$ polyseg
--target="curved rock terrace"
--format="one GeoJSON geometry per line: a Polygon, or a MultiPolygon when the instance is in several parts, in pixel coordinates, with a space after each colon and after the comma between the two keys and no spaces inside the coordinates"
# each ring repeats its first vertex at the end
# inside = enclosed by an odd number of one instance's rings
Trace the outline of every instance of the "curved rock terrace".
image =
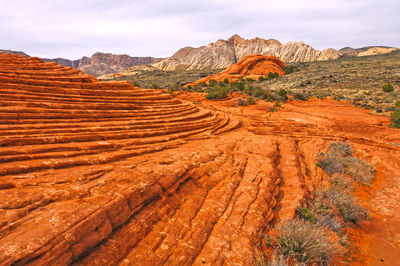
{"type": "Polygon", "coordinates": [[[250,78],[256,80],[260,77],[267,77],[269,73],[277,73],[281,76],[285,74],[286,64],[275,56],[269,56],[258,54],[252,54],[254,55],[245,56],[235,64],[232,65],[221,72],[214,75],[209,76],[196,81],[192,83],[186,84],[192,86],[197,85],[201,83],[208,83],[212,79],[218,82],[225,81],[223,80],[227,79],[231,82],[237,81],[241,78],[245,79],[250,78]]]}
{"type": "Polygon", "coordinates": [[[77,70],[52,63],[45,63],[37,58],[0,54],[0,265],[214,265],[251,265],[253,247],[259,242],[263,233],[274,225],[292,218],[298,203],[324,181],[326,175],[316,164],[316,157],[334,141],[345,141],[351,143],[357,156],[377,167],[378,178],[364,197],[373,218],[359,229],[369,234],[362,244],[362,253],[367,261],[375,262],[384,257],[386,263],[396,262],[392,252],[398,251],[400,240],[398,232],[400,217],[397,209],[400,192],[400,132],[388,127],[389,122],[386,117],[370,116],[367,111],[336,101],[312,99],[306,102],[291,102],[283,104],[280,112],[269,112],[262,104],[246,107],[229,107],[220,102],[191,100],[188,93],[184,101],[154,90],[139,89],[125,82],[102,82],[77,70]]]}

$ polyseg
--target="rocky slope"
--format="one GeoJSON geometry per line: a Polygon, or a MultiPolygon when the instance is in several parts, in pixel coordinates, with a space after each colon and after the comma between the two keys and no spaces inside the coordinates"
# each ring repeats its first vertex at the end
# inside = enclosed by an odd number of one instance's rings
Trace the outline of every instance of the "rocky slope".
{"type": "Polygon", "coordinates": [[[15,54],[29,57],[30,56],[25,53],[21,51],[6,50],[0,49],[0,53],[9,54],[15,54]]]}
{"type": "Polygon", "coordinates": [[[286,64],[274,56],[268,56],[256,54],[252,55],[246,56],[239,60],[236,64],[232,65],[226,69],[221,72],[214,75],[203,78],[192,83],[186,84],[192,86],[197,85],[200,83],[208,83],[212,79],[218,82],[223,81],[227,79],[231,82],[239,80],[241,78],[250,78],[256,80],[261,76],[263,77],[267,77],[269,73],[278,73],[281,77],[285,72],[286,64]]]}
{"type": "Polygon", "coordinates": [[[340,53],[344,56],[358,56],[356,57],[363,56],[385,54],[390,53],[394,51],[399,50],[398,48],[382,46],[367,46],[369,47],[356,48],[346,47],[339,50],[340,53]]]}
{"type": "Polygon", "coordinates": [[[234,35],[227,40],[219,40],[206,46],[203,46],[198,48],[186,47],[179,50],[172,56],[161,61],[153,65],[162,70],[188,70],[186,69],[225,68],[236,63],[245,56],[252,54],[257,54],[272,55],[276,56],[286,63],[295,62],[305,62],[331,60],[336,59],[344,55],[359,56],[388,53],[399,49],[390,47],[384,47],[374,46],[356,49],[347,47],[338,51],[331,48],[319,51],[302,42],[290,42],[282,45],[278,40],[271,39],[267,40],[259,38],[249,39],[251,40],[244,39],[237,35],[234,35]]]}
{"type": "Polygon", "coordinates": [[[218,40],[217,42],[198,48],[185,47],[176,52],[172,57],[165,59],[158,63],[154,64],[155,67],[164,70],[191,69],[214,68],[225,68],[237,62],[245,56],[252,54],[274,55],[286,62],[312,61],[321,60],[329,60],[338,58],[342,55],[334,49],[328,49],[323,51],[319,51],[304,43],[300,42],[291,42],[284,44],[272,39],[268,40],[257,38],[249,40],[244,39],[236,34],[227,40],[218,40]]]}
{"type": "Polygon", "coordinates": [[[263,232],[275,224],[292,218],[298,203],[325,179],[324,172],[316,166],[316,157],[331,141],[345,141],[351,143],[359,157],[369,162],[377,168],[379,176],[385,176],[385,182],[374,185],[375,193],[369,193],[371,202],[374,206],[373,221],[387,221],[379,226],[370,225],[376,234],[371,234],[370,242],[386,246],[384,254],[372,246],[362,250],[376,262],[383,259],[389,266],[398,261],[394,256],[399,247],[397,234],[400,220],[397,209],[400,191],[398,185],[400,161],[400,131],[388,128],[388,118],[368,115],[366,110],[358,109],[344,103],[316,100],[300,103],[285,103],[280,112],[269,112],[261,106],[241,108],[225,106],[217,102],[194,103],[183,101],[158,91],[135,88],[127,82],[102,82],[75,69],[64,67],[55,63],[45,63],[37,58],[0,54],[0,265],[192,265],[249,265],[252,261],[252,249],[259,241],[263,232]]]}
{"type": "Polygon", "coordinates": [[[76,68],[81,70],[85,73],[95,76],[99,76],[107,74],[116,73],[133,66],[145,64],[152,64],[158,62],[163,59],[159,58],[147,57],[132,57],[126,54],[122,55],[117,55],[109,53],[101,53],[97,52],[90,57],[82,57],[81,59],[72,61],[70,60],[60,58],[52,59],[44,59],[44,61],[49,62],[56,62],[62,65],[71,67],[76,68]]]}

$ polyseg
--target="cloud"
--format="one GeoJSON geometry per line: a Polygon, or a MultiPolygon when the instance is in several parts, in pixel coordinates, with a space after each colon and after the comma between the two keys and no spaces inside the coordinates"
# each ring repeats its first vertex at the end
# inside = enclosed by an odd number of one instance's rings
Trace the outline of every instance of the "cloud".
{"type": "Polygon", "coordinates": [[[259,37],[277,39],[282,42],[302,40],[318,49],[330,47],[339,49],[345,46],[359,47],[369,45],[378,45],[399,46],[400,34],[398,10],[400,10],[400,2],[396,0],[335,0],[320,1],[312,0],[263,1],[257,0],[209,0],[195,1],[173,0],[137,0],[133,1],[123,0],[67,0],[63,1],[45,0],[22,0],[16,1],[0,0],[0,5],[5,8],[0,9],[0,49],[22,50],[34,56],[49,57],[63,57],[73,59],[99,51],[117,53],[125,53],[135,56],[153,56],[164,57],[172,55],[177,49],[186,46],[201,46],[222,38],[227,38],[236,33],[247,38],[259,37]]]}

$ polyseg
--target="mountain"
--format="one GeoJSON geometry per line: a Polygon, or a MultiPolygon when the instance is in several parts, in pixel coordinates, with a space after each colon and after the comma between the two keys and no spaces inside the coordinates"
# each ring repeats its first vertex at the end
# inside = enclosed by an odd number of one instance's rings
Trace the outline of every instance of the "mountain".
{"type": "MultiPolygon", "coordinates": [[[[125,54],[119,55],[108,53],[102,53],[98,52],[89,57],[82,57],[81,59],[73,60],[66,59],[62,58],[53,58],[55,59],[42,58],[43,61],[48,62],[55,62],[64,66],[80,69],[83,73],[89,74],[96,77],[107,74],[116,73],[133,66],[145,64],[151,64],[156,63],[162,60],[164,58],[144,57],[132,57],[125,54]]],[[[0,53],[13,54],[23,55],[29,57],[26,53],[18,51],[6,50],[0,50],[0,53]]]]}
{"type": "Polygon", "coordinates": [[[389,47],[385,46],[368,46],[366,47],[358,48],[346,47],[339,50],[339,52],[343,54],[345,56],[365,56],[383,54],[389,53],[393,51],[398,50],[398,48],[389,47]]]}
{"type": "Polygon", "coordinates": [[[7,50],[0,49],[0,53],[7,54],[13,54],[22,55],[28,57],[30,56],[25,53],[21,51],[17,51],[7,50]]]}
{"type": "Polygon", "coordinates": [[[206,46],[203,46],[198,48],[186,47],[179,50],[171,57],[165,59],[153,65],[162,70],[172,70],[214,68],[225,68],[236,63],[242,58],[248,55],[255,54],[274,55],[286,62],[316,61],[338,59],[342,54],[333,49],[328,49],[319,51],[302,42],[290,42],[286,44],[282,44],[278,41],[273,39],[266,40],[261,38],[256,38],[248,40],[243,38],[236,34],[231,37],[227,40],[219,40],[206,46]]]}
{"type": "Polygon", "coordinates": [[[83,57],[79,62],[78,68],[82,70],[85,73],[95,76],[100,76],[105,74],[116,73],[121,71],[129,67],[145,64],[151,64],[156,63],[162,60],[162,58],[146,57],[132,57],[125,54],[121,55],[117,55],[109,53],[101,53],[97,52],[90,57],[83,57]]]}
{"type": "Polygon", "coordinates": [[[145,64],[151,64],[156,63],[162,60],[162,58],[144,57],[132,57],[125,54],[119,55],[108,53],[102,53],[98,52],[89,57],[83,57],[77,60],[70,60],[61,58],[51,59],[43,59],[44,61],[49,62],[56,62],[62,65],[80,69],[85,73],[95,76],[95,77],[107,74],[116,73],[133,66],[145,64]]]}

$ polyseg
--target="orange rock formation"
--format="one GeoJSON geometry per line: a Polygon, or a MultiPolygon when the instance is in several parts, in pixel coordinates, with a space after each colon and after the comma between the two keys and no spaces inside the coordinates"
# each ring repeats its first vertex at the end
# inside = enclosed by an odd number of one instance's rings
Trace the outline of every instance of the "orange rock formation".
{"type": "Polygon", "coordinates": [[[227,79],[231,82],[239,80],[239,78],[251,78],[257,80],[260,76],[267,77],[269,73],[278,73],[280,76],[285,74],[284,68],[286,68],[286,64],[274,56],[267,56],[258,54],[254,54],[245,57],[240,60],[236,64],[232,65],[223,71],[214,75],[206,77],[192,83],[186,84],[192,86],[197,85],[202,82],[207,83],[212,79],[218,82],[223,81],[227,79]]]}
{"type": "Polygon", "coordinates": [[[153,90],[142,90],[124,82],[101,82],[76,70],[53,63],[43,63],[40,59],[0,53],[0,265],[66,265],[151,265],[250,264],[252,260],[252,248],[260,239],[263,231],[272,225],[293,217],[297,203],[324,180],[325,174],[316,165],[315,157],[333,141],[346,141],[352,144],[357,155],[375,166],[383,180],[379,178],[368,195],[372,218],[369,230],[380,221],[386,220],[363,246],[363,254],[374,263],[383,258],[388,265],[397,261],[394,255],[400,246],[396,238],[400,217],[397,209],[400,190],[398,185],[400,162],[400,131],[388,128],[388,118],[367,115],[367,111],[334,101],[311,100],[303,103],[284,103],[282,111],[269,113],[260,105],[243,108],[227,107],[218,102],[190,103],[153,90]],[[385,252],[380,252],[374,242],[385,247],[385,252]]]}

